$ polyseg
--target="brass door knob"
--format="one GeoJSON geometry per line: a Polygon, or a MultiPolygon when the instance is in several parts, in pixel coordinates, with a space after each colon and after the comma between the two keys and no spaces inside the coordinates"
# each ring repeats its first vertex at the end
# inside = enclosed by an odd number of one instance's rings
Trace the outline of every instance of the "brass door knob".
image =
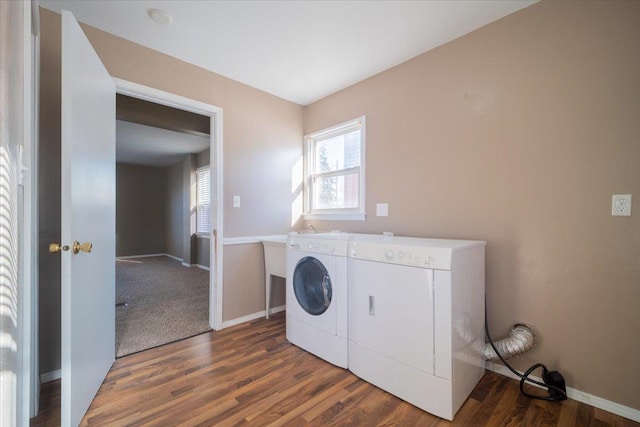
{"type": "Polygon", "coordinates": [[[81,244],[77,241],[76,240],[73,244],[73,254],[77,254],[81,251],[83,252],[90,253],[92,249],[92,243],[90,242],[86,242],[81,244]]]}
{"type": "Polygon", "coordinates": [[[62,251],[67,251],[70,249],[68,245],[64,245],[64,246],[58,243],[50,243],[49,248],[49,253],[53,254],[55,253],[59,253],[62,251]]]}

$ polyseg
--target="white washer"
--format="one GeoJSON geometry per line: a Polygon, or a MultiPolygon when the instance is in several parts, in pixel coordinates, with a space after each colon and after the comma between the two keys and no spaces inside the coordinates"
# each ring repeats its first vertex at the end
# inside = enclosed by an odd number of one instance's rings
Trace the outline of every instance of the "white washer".
{"type": "Polygon", "coordinates": [[[348,233],[331,233],[301,234],[293,232],[289,234],[287,242],[286,305],[286,337],[292,343],[339,367],[347,368],[348,364],[347,265],[348,233]]]}
{"type": "Polygon", "coordinates": [[[348,263],[349,297],[349,369],[363,379],[430,413],[451,420],[484,373],[485,362],[480,350],[484,343],[484,252],[485,242],[392,237],[351,236],[348,263]]]}

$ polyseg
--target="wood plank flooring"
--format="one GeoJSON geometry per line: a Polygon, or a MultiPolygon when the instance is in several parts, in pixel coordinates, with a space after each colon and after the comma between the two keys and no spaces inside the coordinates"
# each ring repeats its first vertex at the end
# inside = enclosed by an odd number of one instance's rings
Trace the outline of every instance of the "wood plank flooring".
{"type": "MultiPolygon", "coordinates": [[[[336,367],[286,342],[284,314],[278,314],[267,320],[261,319],[217,332],[208,333],[116,360],[81,424],[87,426],[323,426],[572,426],[580,427],[635,426],[639,424],[575,401],[549,402],[531,400],[520,395],[517,381],[488,371],[451,423],[425,412],[365,382],[346,370],[336,367]]],[[[60,396],[59,381],[43,385],[41,414],[32,420],[31,426],[54,426],[60,423],[60,396]]]]}

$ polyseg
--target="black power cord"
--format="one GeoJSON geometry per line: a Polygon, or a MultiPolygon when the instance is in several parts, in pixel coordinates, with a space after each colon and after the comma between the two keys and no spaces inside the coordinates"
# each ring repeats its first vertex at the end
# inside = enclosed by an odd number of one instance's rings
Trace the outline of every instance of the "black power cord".
{"type": "Polygon", "coordinates": [[[556,371],[548,371],[545,365],[539,363],[535,364],[529,368],[522,374],[509,365],[499,352],[490,336],[487,317],[486,300],[485,303],[485,330],[486,336],[491,346],[504,365],[514,374],[520,378],[519,388],[522,394],[530,398],[535,399],[549,401],[559,401],[566,400],[567,397],[564,379],[560,373],[556,371]],[[528,393],[524,388],[525,381],[548,389],[549,395],[545,396],[528,393]],[[542,377],[544,382],[542,382],[529,378],[532,372],[540,368],[543,370],[542,377]]]}

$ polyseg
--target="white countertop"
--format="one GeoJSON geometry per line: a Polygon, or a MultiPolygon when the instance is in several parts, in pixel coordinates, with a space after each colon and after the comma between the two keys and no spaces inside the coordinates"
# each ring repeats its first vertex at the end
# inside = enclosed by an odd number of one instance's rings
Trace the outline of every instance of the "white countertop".
{"type": "Polygon", "coordinates": [[[275,235],[273,236],[266,236],[260,237],[260,241],[264,242],[262,243],[280,244],[284,246],[286,243],[287,239],[287,235],[275,235]]]}

